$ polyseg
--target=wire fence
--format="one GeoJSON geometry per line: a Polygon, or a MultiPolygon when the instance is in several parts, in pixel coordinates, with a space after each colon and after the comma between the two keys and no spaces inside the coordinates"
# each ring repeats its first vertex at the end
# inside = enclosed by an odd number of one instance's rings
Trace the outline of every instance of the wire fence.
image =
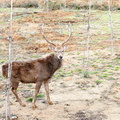
{"type": "MultiPolygon", "coordinates": [[[[80,62],[78,68],[82,68],[82,73],[79,73],[79,77],[83,74],[83,76],[89,78],[89,75],[93,76],[100,71],[102,71],[102,67],[105,67],[104,71],[108,67],[117,66],[115,62],[119,58],[120,52],[120,47],[119,49],[120,41],[120,35],[119,31],[120,27],[120,22],[118,18],[117,20],[118,12],[116,11],[111,11],[110,0],[108,0],[108,11],[102,11],[94,10],[94,4],[88,3],[89,8],[85,9],[76,9],[78,10],[72,9],[67,8],[66,0],[65,1],[64,5],[62,4],[59,5],[58,10],[52,12],[53,6],[50,6],[49,0],[42,3],[46,5],[42,9],[34,8],[35,9],[27,8],[4,8],[4,4],[0,11],[2,11],[0,15],[2,19],[0,21],[1,25],[0,32],[0,64],[1,66],[8,61],[9,63],[9,75],[7,82],[6,105],[6,120],[10,119],[10,108],[9,97],[11,70],[11,61],[18,60],[26,60],[33,59],[41,57],[45,53],[50,52],[47,47],[47,43],[43,40],[41,32],[42,24],[44,23],[46,27],[46,34],[51,41],[56,42],[60,42],[67,38],[68,34],[67,28],[66,24],[70,22],[72,24],[72,28],[73,34],[72,39],[70,42],[70,47],[66,54],[77,54],[78,58],[80,62]],[[107,61],[110,55],[113,55],[114,62],[109,60],[107,61]],[[109,64],[104,61],[105,59],[109,64]],[[115,17],[117,19],[111,19],[115,17]],[[9,48],[9,54],[7,53],[9,48]],[[74,53],[75,50],[78,53],[74,53]],[[111,61],[113,65],[111,66],[111,61]],[[12,43],[12,39],[14,40],[12,43]],[[111,53],[112,50],[112,54],[111,53]]],[[[104,76],[96,75],[102,80],[104,76]]],[[[0,82],[2,82],[3,78],[1,74],[0,82]]],[[[71,62],[72,69],[74,69],[74,64],[73,66],[71,62]]],[[[110,75],[109,79],[112,79],[112,75],[110,75]]],[[[119,68],[113,68],[117,70],[119,68]]],[[[118,72],[114,73],[118,75],[118,72]]],[[[12,0],[11,1],[11,7],[12,5],[12,0]]]]}

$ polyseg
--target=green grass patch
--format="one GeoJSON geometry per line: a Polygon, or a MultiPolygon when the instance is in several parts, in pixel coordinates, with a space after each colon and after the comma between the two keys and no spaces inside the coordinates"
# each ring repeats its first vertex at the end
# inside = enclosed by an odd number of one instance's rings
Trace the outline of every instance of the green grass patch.
{"type": "Polygon", "coordinates": [[[72,64],[72,66],[76,66],[75,67],[80,65],[76,64],[72,64]]]}
{"type": "Polygon", "coordinates": [[[98,77],[103,78],[110,76],[109,75],[109,73],[105,73],[102,75],[98,75],[98,77]]]}
{"type": "Polygon", "coordinates": [[[98,65],[93,64],[92,67],[98,67],[98,65]]]}
{"type": "Polygon", "coordinates": [[[89,74],[98,74],[100,72],[96,71],[94,71],[89,74]]]}
{"type": "MultiPolygon", "coordinates": [[[[1,46],[4,44],[0,43],[0,47],[1,46]]],[[[0,24],[1,24],[1,23],[0,22],[0,24]]]]}
{"type": "Polygon", "coordinates": [[[92,83],[91,87],[95,87],[94,83],[93,85],[92,83]]]}
{"type": "Polygon", "coordinates": [[[101,84],[103,81],[104,80],[97,80],[95,81],[97,85],[101,84]]]}
{"type": "Polygon", "coordinates": [[[109,70],[105,69],[103,70],[101,71],[103,72],[107,72],[109,70]]]}
{"type": "MultiPolygon", "coordinates": [[[[33,97],[29,97],[27,100],[27,102],[32,102],[33,101],[33,97]]],[[[41,94],[39,94],[38,93],[37,98],[43,98],[45,96],[41,94]]]]}
{"type": "Polygon", "coordinates": [[[73,71],[77,72],[81,72],[83,70],[79,68],[78,68],[73,71]]]}
{"type": "Polygon", "coordinates": [[[45,96],[41,94],[39,94],[38,93],[37,98],[43,98],[45,96]]]}
{"type": "Polygon", "coordinates": [[[113,65],[107,65],[107,67],[113,67],[113,65]]]}
{"type": "Polygon", "coordinates": [[[62,72],[62,69],[60,69],[57,71],[62,72]]]}
{"type": "Polygon", "coordinates": [[[87,88],[80,88],[83,90],[87,90],[87,88]]]}
{"type": "Polygon", "coordinates": [[[4,60],[0,60],[0,63],[4,63],[6,61],[4,60]]]}
{"type": "Polygon", "coordinates": [[[32,102],[33,101],[33,97],[29,97],[27,100],[27,102],[32,102]]]}
{"type": "Polygon", "coordinates": [[[109,77],[108,80],[115,80],[115,78],[113,77],[109,77]]]}
{"type": "Polygon", "coordinates": [[[31,87],[33,86],[30,84],[26,86],[31,87]]]}
{"type": "Polygon", "coordinates": [[[61,77],[56,74],[54,74],[53,76],[54,78],[58,78],[61,77]]]}
{"type": "Polygon", "coordinates": [[[86,78],[90,78],[90,73],[87,71],[83,71],[82,74],[83,72],[83,77],[86,78]]]}
{"type": "Polygon", "coordinates": [[[69,74],[73,73],[73,70],[71,70],[66,73],[69,74]]]}

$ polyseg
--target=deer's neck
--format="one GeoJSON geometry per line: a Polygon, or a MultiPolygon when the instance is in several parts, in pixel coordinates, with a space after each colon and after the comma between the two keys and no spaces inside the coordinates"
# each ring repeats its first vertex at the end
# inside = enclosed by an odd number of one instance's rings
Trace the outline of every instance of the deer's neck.
{"type": "Polygon", "coordinates": [[[62,65],[62,59],[58,59],[56,55],[55,54],[51,54],[48,59],[49,59],[49,63],[48,61],[50,72],[51,70],[51,74],[54,74],[55,71],[59,69],[62,65]]]}

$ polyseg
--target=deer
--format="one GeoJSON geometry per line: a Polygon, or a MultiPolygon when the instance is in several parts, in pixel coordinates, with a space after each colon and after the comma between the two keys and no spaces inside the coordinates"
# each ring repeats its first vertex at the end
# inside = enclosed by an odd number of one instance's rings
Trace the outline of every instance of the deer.
{"type": "MultiPolygon", "coordinates": [[[[45,57],[36,59],[35,60],[21,61],[13,61],[11,64],[12,68],[10,82],[10,87],[12,92],[15,96],[20,105],[24,107],[26,106],[22,101],[17,93],[17,89],[19,85],[20,81],[22,83],[34,83],[35,85],[35,91],[32,102],[32,107],[33,109],[37,108],[36,103],[35,105],[36,99],[36,98],[42,85],[43,84],[44,84],[45,92],[46,90],[47,102],[50,106],[51,105],[53,104],[50,98],[49,93],[49,82],[53,75],[62,65],[63,54],[64,52],[68,47],[69,46],[65,44],[70,40],[72,33],[70,27],[68,27],[69,29],[69,35],[67,39],[61,44],[56,44],[47,39],[47,38],[45,35],[43,25],[42,28],[42,35],[44,39],[45,39],[48,44],[48,46],[51,51],[53,51],[54,52],[45,57]]],[[[8,78],[8,63],[2,66],[2,73],[5,78],[8,78]]]]}

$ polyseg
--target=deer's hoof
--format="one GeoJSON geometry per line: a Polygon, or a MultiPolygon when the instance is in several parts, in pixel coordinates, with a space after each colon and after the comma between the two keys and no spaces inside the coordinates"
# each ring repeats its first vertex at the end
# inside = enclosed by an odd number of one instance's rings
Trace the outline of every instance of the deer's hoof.
{"type": "Polygon", "coordinates": [[[32,106],[33,109],[36,109],[37,107],[34,103],[32,106]]]}
{"type": "Polygon", "coordinates": [[[49,105],[53,105],[53,102],[48,102],[49,105]]]}
{"type": "Polygon", "coordinates": [[[27,106],[23,103],[21,103],[21,106],[25,107],[27,106]]]}
{"type": "Polygon", "coordinates": [[[24,105],[21,106],[26,107],[25,103],[24,105]]]}

